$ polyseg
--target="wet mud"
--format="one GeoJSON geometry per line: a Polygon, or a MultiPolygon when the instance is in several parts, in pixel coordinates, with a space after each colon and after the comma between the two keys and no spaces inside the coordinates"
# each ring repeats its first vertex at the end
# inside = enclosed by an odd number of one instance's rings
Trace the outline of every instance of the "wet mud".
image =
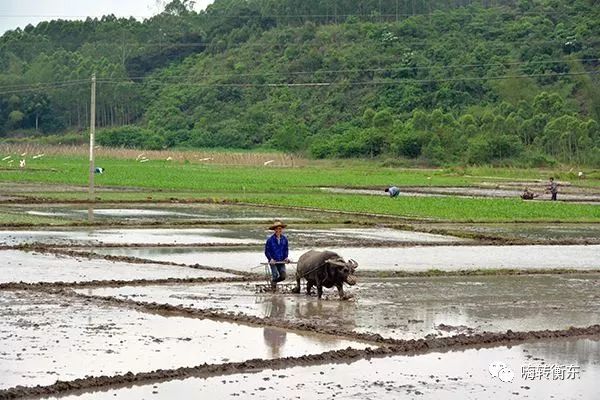
{"type": "Polygon", "coordinates": [[[206,228],[168,229],[152,228],[154,229],[105,229],[101,230],[93,229],[82,231],[73,230],[27,231],[0,231],[0,243],[13,246],[26,244],[73,245],[101,246],[106,245],[162,245],[219,244],[228,245],[261,244],[261,240],[235,235],[235,231],[222,229],[206,228]]]}
{"type": "MultiPolygon", "coordinates": [[[[149,246],[208,246],[261,245],[271,233],[264,226],[256,225],[215,228],[128,229],[44,230],[20,230],[0,231],[0,243],[6,246],[31,245],[50,245],[76,247],[89,246],[109,247],[124,246],[130,247],[149,246]]],[[[286,234],[297,246],[357,246],[375,246],[379,247],[401,245],[466,243],[470,240],[435,234],[386,228],[342,227],[333,225],[325,229],[318,226],[292,228],[286,229],[286,234]]]]}
{"type": "MultiPolygon", "coordinates": [[[[105,203],[101,207],[95,229],[0,233],[0,255],[5,262],[0,269],[0,368],[0,399],[83,394],[83,398],[187,398],[202,393],[210,398],[235,397],[328,398],[346,396],[377,398],[422,397],[501,398],[587,395],[598,379],[600,346],[600,246],[523,246],[522,243],[599,243],[595,224],[536,225],[524,234],[505,224],[470,225],[463,228],[447,223],[401,225],[405,219],[369,214],[331,213],[305,208],[243,206],[173,198],[163,201],[105,203]],[[322,301],[303,295],[256,293],[256,284],[266,284],[261,243],[266,236],[263,225],[279,214],[287,221],[303,216],[348,224],[302,224],[287,231],[296,237],[292,260],[310,247],[330,248],[359,262],[359,285],[346,289],[354,298],[343,302],[330,290],[322,301]],[[565,386],[555,393],[533,385],[505,386],[480,373],[485,363],[499,359],[518,363],[533,362],[577,362],[586,368],[578,388],[565,386]],[[129,225],[138,229],[96,229],[102,225],[129,225]],[[140,229],[144,226],[193,227],[189,229],[140,229]],[[544,229],[557,232],[545,237],[544,229]],[[514,246],[489,246],[490,242],[514,246]],[[434,364],[440,369],[426,372],[434,364]],[[115,388],[137,385],[120,391],[115,388]]],[[[76,226],[87,202],[67,202],[57,208],[41,199],[28,199],[30,205],[4,204],[8,208],[26,209],[41,217],[50,212],[76,226]],[[82,209],[69,214],[73,204],[82,209]]]]}
{"type": "Polygon", "coordinates": [[[29,253],[71,258],[78,260],[84,259],[91,260],[104,260],[117,263],[136,264],[152,264],[168,266],[191,268],[195,269],[220,273],[227,275],[241,276],[253,279],[262,278],[262,275],[251,272],[246,272],[225,268],[208,266],[197,264],[186,264],[167,261],[156,261],[125,255],[117,255],[103,254],[96,252],[75,249],[73,250],[45,245],[31,244],[33,245],[27,245],[3,248],[0,245],[0,255],[2,250],[16,250],[29,253]]]}
{"type": "MultiPolygon", "coordinates": [[[[526,186],[540,196],[532,201],[547,201],[551,200],[551,195],[545,192],[546,184],[542,184],[535,182],[510,184],[509,182],[500,184],[496,183],[478,186],[461,187],[419,186],[408,186],[400,188],[400,196],[415,197],[448,196],[470,198],[474,197],[485,198],[519,198],[526,186]]],[[[582,202],[595,204],[600,203],[600,192],[598,189],[564,185],[560,188],[559,197],[560,201],[573,202],[582,202]]],[[[360,188],[338,187],[324,187],[320,190],[335,193],[358,194],[386,196],[390,196],[380,188],[360,188]]]]}
{"type": "Polygon", "coordinates": [[[339,301],[335,289],[325,290],[324,301],[312,296],[279,293],[257,293],[256,283],[182,285],[106,288],[98,287],[91,291],[78,291],[96,296],[110,297],[147,303],[167,304],[231,314],[240,314],[273,320],[312,324],[323,328],[375,334],[388,338],[404,339],[447,336],[455,334],[514,329],[523,330],[587,325],[600,322],[600,273],[561,275],[434,277],[384,279],[378,278],[361,278],[358,285],[346,288],[346,293],[354,297],[349,301],[339,301]]]}
{"type": "Polygon", "coordinates": [[[0,295],[0,336],[3,342],[0,352],[1,390],[19,386],[49,385],[59,380],[64,381],[93,376],[122,374],[128,372],[148,372],[164,368],[169,369],[196,365],[240,362],[250,359],[268,359],[321,353],[325,351],[351,348],[364,349],[366,344],[341,338],[304,332],[290,332],[272,327],[258,327],[208,319],[186,318],[141,312],[130,308],[116,307],[109,303],[93,302],[81,297],[64,297],[58,293],[26,291],[2,291],[0,295]]]}
{"type": "MultiPolygon", "coordinates": [[[[503,246],[452,246],[442,245],[434,248],[425,246],[379,248],[375,247],[343,247],[315,248],[319,250],[328,249],[337,252],[344,257],[356,260],[359,264],[359,271],[427,271],[433,269],[449,271],[489,269],[520,269],[524,270],[559,269],[593,270],[600,268],[600,245],[563,245],[559,246],[527,245],[503,246]]],[[[149,248],[125,248],[98,249],[97,253],[113,255],[130,255],[144,259],[189,264],[195,263],[248,272],[262,272],[259,266],[264,260],[263,249],[259,247],[253,248],[218,247],[204,248],[149,248]]],[[[290,259],[295,260],[309,248],[296,248],[290,249],[290,259]]]]}
{"type": "MultiPolygon", "coordinates": [[[[20,386],[8,389],[0,390],[0,399],[11,399],[29,396],[46,396],[75,391],[100,389],[118,385],[154,383],[191,377],[208,377],[216,375],[224,376],[239,373],[255,372],[267,369],[274,370],[288,369],[293,367],[321,365],[325,363],[340,363],[379,357],[389,357],[394,355],[423,353],[481,347],[493,345],[497,346],[552,339],[593,338],[600,338],[600,324],[583,328],[571,328],[567,330],[516,332],[474,334],[470,336],[464,335],[442,338],[399,341],[394,345],[375,348],[334,350],[317,354],[294,357],[283,357],[269,360],[263,359],[254,359],[241,362],[232,362],[220,364],[203,364],[192,367],[183,367],[175,369],[163,369],[151,372],[129,373],[110,376],[98,376],[57,382],[53,385],[33,387],[20,386]]],[[[324,375],[323,366],[319,375],[324,375]]],[[[334,378],[326,381],[334,383],[334,378]]]]}
{"type": "Polygon", "coordinates": [[[1,250],[2,265],[0,269],[0,283],[21,282],[33,283],[42,282],[75,282],[113,280],[120,281],[128,281],[179,278],[195,278],[228,277],[239,276],[220,271],[215,271],[208,269],[183,267],[152,263],[134,263],[101,259],[93,259],[60,254],[46,254],[13,250],[1,250]]]}
{"type": "Polygon", "coordinates": [[[414,229],[435,232],[448,235],[458,235],[480,240],[495,240],[504,244],[551,244],[555,245],[566,244],[600,244],[600,224],[574,223],[506,223],[468,224],[438,223],[433,225],[413,224],[414,229]]]}
{"type": "Polygon", "coordinates": [[[168,399],[207,398],[211,399],[242,398],[314,399],[319,400],[338,398],[367,399],[371,400],[408,398],[431,399],[482,399],[486,398],[501,399],[529,398],[534,399],[568,398],[595,399],[597,392],[597,379],[600,374],[600,341],[587,339],[553,340],[498,347],[434,352],[428,354],[381,357],[372,357],[344,363],[292,367],[284,370],[266,369],[259,372],[244,371],[225,376],[218,376],[167,381],[77,394],[60,398],[64,400],[115,399],[134,399],[149,398],[161,400],[168,399]],[[577,366],[577,376],[561,379],[543,378],[531,380],[523,377],[521,368],[552,366],[577,366]],[[490,372],[490,366],[501,361],[507,369],[501,376],[504,381],[490,372]]]}

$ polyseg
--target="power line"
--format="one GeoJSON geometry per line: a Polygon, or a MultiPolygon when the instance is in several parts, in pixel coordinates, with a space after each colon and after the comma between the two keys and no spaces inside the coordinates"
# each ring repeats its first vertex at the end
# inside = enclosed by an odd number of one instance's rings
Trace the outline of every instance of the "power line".
{"type": "MultiPolygon", "coordinates": [[[[243,88],[266,87],[325,87],[337,85],[344,86],[394,85],[409,83],[427,83],[446,82],[469,81],[478,81],[531,78],[548,78],[569,76],[592,75],[598,75],[600,71],[592,72],[559,73],[547,74],[534,74],[508,75],[488,77],[463,77],[449,78],[427,79],[417,79],[407,78],[398,80],[348,81],[324,82],[288,83],[210,83],[188,82],[152,82],[153,84],[161,85],[209,87],[230,87],[243,88]]],[[[100,79],[98,83],[109,84],[135,84],[133,81],[100,79]]]]}
{"type": "MultiPolygon", "coordinates": [[[[487,67],[494,66],[538,65],[566,63],[573,62],[595,62],[600,61],[600,58],[593,58],[589,59],[548,60],[532,61],[501,62],[474,64],[450,65],[407,66],[403,67],[387,68],[345,69],[347,70],[328,70],[277,72],[253,73],[217,74],[185,75],[176,75],[164,77],[166,79],[178,79],[209,78],[214,77],[223,78],[272,76],[281,75],[287,76],[292,75],[331,74],[371,72],[387,72],[436,69],[441,69],[445,70],[450,69],[487,67]]],[[[129,80],[137,81],[146,79],[150,83],[154,82],[150,76],[143,77],[128,77],[129,80]]]]}
{"type": "MultiPolygon", "coordinates": [[[[260,77],[267,76],[274,76],[281,75],[285,76],[294,75],[336,74],[370,72],[389,72],[418,70],[439,69],[444,70],[466,68],[474,68],[496,66],[540,65],[576,62],[599,62],[600,58],[584,59],[551,60],[529,61],[501,62],[474,64],[444,65],[411,66],[388,68],[374,68],[335,70],[328,70],[279,72],[220,74],[184,75],[178,75],[163,77],[170,80],[177,79],[210,78],[260,77]]],[[[11,89],[43,89],[43,86],[66,84],[72,84],[88,82],[89,78],[76,80],[45,82],[37,82],[31,83],[0,86],[0,90],[11,89]]],[[[133,81],[138,81],[146,79],[149,84],[156,82],[156,78],[152,77],[143,77],[128,77],[127,79],[133,81]]],[[[107,77],[100,77],[99,79],[110,80],[113,78],[107,77]]]]}
{"type": "Polygon", "coordinates": [[[38,85],[37,87],[23,88],[0,92],[0,95],[13,94],[27,92],[44,90],[51,89],[55,89],[79,85],[90,82],[87,80],[83,80],[81,81],[77,81],[57,83],[50,83],[43,86],[43,87],[38,85]]]}
{"type": "Polygon", "coordinates": [[[136,14],[132,14],[125,16],[117,16],[113,14],[107,14],[100,16],[96,16],[72,14],[0,14],[0,18],[89,18],[95,21],[101,22],[104,17],[113,17],[117,19],[142,18],[148,19],[163,16],[173,18],[178,18],[185,19],[191,17],[218,17],[241,18],[320,18],[333,20],[336,18],[350,18],[354,17],[375,19],[384,18],[409,17],[416,16],[431,16],[437,14],[462,11],[471,11],[475,12],[495,10],[504,11],[516,15],[536,15],[576,13],[578,10],[550,10],[520,11],[506,6],[490,7],[481,7],[480,9],[470,8],[471,4],[465,6],[453,7],[425,12],[380,14],[374,8],[369,14],[337,14],[333,13],[325,14],[264,14],[257,10],[258,14],[239,14],[207,13],[203,12],[190,14],[185,16],[172,15],[172,14],[159,13],[152,15],[136,14]]]}
{"type": "MultiPolygon", "coordinates": [[[[393,80],[345,81],[308,82],[292,83],[279,82],[267,83],[213,83],[191,82],[162,82],[155,80],[148,83],[155,85],[173,85],[207,87],[320,87],[338,85],[349,85],[354,86],[359,85],[363,86],[368,85],[393,85],[407,83],[428,83],[443,82],[466,81],[483,81],[488,80],[511,79],[572,76],[589,75],[598,75],[600,71],[594,71],[591,72],[557,73],[545,74],[529,74],[480,77],[464,77],[423,79],[405,78],[393,80]]],[[[0,92],[0,95],[67,87],[88,83],[90,80],[61,81],[30,85],[28,87],[16,88],[0,92]]],[[[108,84],[119,84],[132,85],[136,83],[130,80],[121,79],[99,78],[97,83],[108,84]]],[[[0,89],[5,89],[9,87],[0,87],[0,89]]]]}
{"type": "MultiPolygon", "coordinates": [[[[161,47],[165,48],[184,47],[207,47],[212,44],[209,42],[190,42],[186,43],[174,42],[127,42],[123,43],[119,43],[118,46],[133,47],[142,47],[146,46],[151,47],[161,47]]],[[[579,44],[595,44],[600,43],[600,40],[572,40],[566,39],[564,40],[551,40],[527,41],[527,45],[536,44],[555,44],[564,45],[570,41],[579,44]]],[[[431,45],[432,41],[403,41],[399,44],[406,45],[431,45]]],[[[460,40],[463,45],[470,42],[461,41],[462,38],[452,37],[448,39],[455,39],[460,40]]],[[[511,43],[503,41],[497,41],[498,44],[511,44],[511,43]]],[[[495,41],[485,41],[485,44],[495,44],[495,41]]],[[[117,45],[118,41],[114,43],[117,45]]],[[[480,44],[481,40],[478,41],[480,44]]]]}
{"type": "MultiPolygon", "coordinates": [[[[134,41],[122,42],[117,39],[110,43],[115,47],[122,48],[123,46],[128,47],[133,47],[137,48],[144,47],[161,47],[167,49],[180,47],[184,48],[189,47],[207,47],[211,45],[211,42],[170,42],[166,41],[158,42],[132,42],[134,41]]],[[[539,44],[551,44],[564,45],[570,42],[577,44],[581,44],[592,45],[600,43],[600,40],[596,39],[587,39],[585,40],[571,39],[556,40],[529,40],[525,43],[528,45],[539,44]]],[[[432,41],[423,40],[415,41],[407,41],[402,37],[397,38],[402,41],[397,43],[408,46],[423,45],[432,45],[432,41]]],[[[486,45],[495,44],[502,44],[509,45],[515,43],[498,40],[486,40],[478,37],[477,43],[481,43],[483,41],[486,45]]],[[[460,41],[462,45],[470,44],[471,42],[463,40],[463,38],[457,37],[451,37],[447,39],[455,39],[460,41]]],[[[85,42],[92,45],[101,44],[104,43],[100,40],[96,41],[85,42]]]]}
{"type": "Polygon", "coordinates": [[[5,89],[11,89],[28,88],[30,87],[35,89],[36,87],[48,85],[53,85],[67,83],[65,84],[74,83],[79,83],[88,82],[90,79],[80,79],[78,80],[55,81],[51,82],[38,82],[22,84],[8,85],[4,85],[0,86],[0,90],[5,89]]]}

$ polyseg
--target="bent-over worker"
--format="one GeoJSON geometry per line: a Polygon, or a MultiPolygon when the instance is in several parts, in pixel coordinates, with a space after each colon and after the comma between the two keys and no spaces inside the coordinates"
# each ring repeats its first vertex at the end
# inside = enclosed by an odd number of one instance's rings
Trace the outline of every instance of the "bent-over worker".
{"type": "Polygon", "coordinates": [[[391,187],[386,188],[385,191],[387,193],[393,198],[398,196],[400,192],[399,188],[395,186],[391,186],[391,187]]]}

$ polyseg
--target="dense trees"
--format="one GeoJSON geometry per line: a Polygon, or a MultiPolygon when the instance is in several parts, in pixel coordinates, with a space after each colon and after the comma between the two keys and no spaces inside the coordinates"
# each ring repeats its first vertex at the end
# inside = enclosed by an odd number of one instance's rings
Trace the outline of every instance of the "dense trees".
{"type": "Polygon", "coordinates": [[[143,22],[110,16],[82,21],[52,21],[9,32],[0,37],[0,136],[29,135],[86,129],[89,118],[89,77],[94,71],[98,76],[98,109],[99,141],[106,145],[151,148],[180,147],[251,147],[266,146],[292,152],[305,151],[315,157],[405,157],[433,164],[454,163],[495,163],[514,160],[535,165],[560,161],[600,165],[600,86],[598,82],[598,46],[600,10],[587,0],[493,0],[368,0],[359,2],[343,0],[218,0],[202,13],[192,12],[188,0],[174,0],[158,15],[143,22]]]}

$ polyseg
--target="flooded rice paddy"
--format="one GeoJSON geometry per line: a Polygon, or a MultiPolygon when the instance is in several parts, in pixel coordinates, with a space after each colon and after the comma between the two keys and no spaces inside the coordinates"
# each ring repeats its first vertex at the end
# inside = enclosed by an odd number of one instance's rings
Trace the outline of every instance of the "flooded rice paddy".
{"type": "Polygon", "coordinates": [[[527,343],[516,346],[474,349],[412,356],[398,356],[360,360],[347,364],[332,364],[276,370],[269,369],[255,373],[240,373],[224,376],[204,378],[192,378],[90,393],[79,396],[60,397],[64,400],[113,399],[143,399],[207,398],[214,399],[239,398],[268,399],[368,399],[372,400],[405,398],[434,399],[446,398],[477,399],[490,398],[507,400],[520,398],[537,399],[594,399],[597,394],[597,381],[600,377],[600,341],[583,339],[537,343],[527,343]],[[555,365],[580,367],[576,376],[558,380],[543,378],[531,380],[522,375],[522,368],[550,367],[555,365]],[[503,363],[506,367],[501,379],[490,374],[490,364],[503,363]]]}
{"type": "MultiPolygon", "coordinates": [[[[0,231],[0,244],[11,246],[35,243],[54,245],[160,245],[188,245],[193,244],[236,245],[254,245],[261,244],[273,233],[261,226],[250,226],[245,225],[214,228],[176,228],[102,229],[22,230],[0,231]]],[[[451,236],[384,228],[350,228],[338,226],[332,226],[326,229],[321,227],[291,228],[285,232],[291,240],[300,245],[309,245],[317,243],[374,245],[412,243],[425,243],[430,244],[464,242],[469,241],[451,236]]]]}
{"type": "Polygon", "coordinates": [[[136,264],[98,259],[78,258],[49,254],[11,250],[0,250],[0,256],[2,260],[0,264],[0,283],[17,282],[33,283],[38,282],[75,282],[117,280],[122,281],[130,281],[144,279],[149,280],[175,278],[221,278],[235,276],[224,272],[155,264],[136,264]]]}
{"type": "MultiPolygon", "coordinates": [[[[482,234],[498,238],[532,240],[552,244],[568,241],[575,242],[600,243],[600,224],[572,223],[500,223],[470,224],[464,223],[458,224],[438,223],[434,225],[434,229],[450,232],[466,232],[474,234],[482,234]]],[[[431,229],[431,224],[418,224],[414,224],[415,229],[431,229]]]]}
{"type": "Polygon", "coordinates": [[[328,336],[293,333],[276,328],[259,328],[224,322],[177,317],[165,317],[117,307],[91,304],[83,300],[63,297],[46,293],[42,294],[9,291],[0,293],[0,335],[2,342],[0,353],[0,389],[21,385],[31,386],[52,384],[57,380],[71,380],[89,375],[98,376],[151,371],[156,369],[240,361],[256,358],[266,359],[315,353],[348,347],[363,348],[365,344],[328,336]]]}
{"type": "MultiPolygon", "coordinates": [[[[357,260],[360,270],[379,271],[426,271],[432,269],[451,271],[467,269],[554,269],[558,268],[575,269],[600,269],[600,245],[560,245],[554,246],[531,245],[527,246],[438,246],[432,247],[422,246],[381,248],[369,247],[330,247],[326,248],[337,252],[344,257],[357,260]]],[[[261,246],[253,249],[232,247],[228,248],[149,248],[123,248],[97,249],[100,254],[129,255],[151,260],[168,261],[187,264],[197,264],[215,266],[244,271],[260,271],[260,263],[266,262],[261,246]]],[[[290,249],[290,257],[294,260],[310,248],[299,249],[290,249]]]]}
{"type": "MultiPolygon", "coordinates": [[[[416,197],[447,196],[469,198],[477,197],[480,198],[510,198],[519,199],[525,188],[528,187],[539,196],[534,201],[547,201],[551,200],[551,195],[545,192],[545,186],[538,183],[520,183],[513,185],[503,184],[501,185],[495,184],[479,187],[437,187],[433,186],[429,187],[425,186],[413,187],[400,187],[399,197],[416,197]]],[[[559,200],[571,202],[582,202],[600,205],[600,191],[591,188],[573,187],[562,187],[558,196],[559,200]]],[[[321,190],[332,193],[389,196],[384,190],[384,188],[378,189],[365,188],[363,189],[331,187],[323,187],[321,190]]]]}
{"type": "Polygon", "coordinates": [[[80,289],[81,293],[135,300],[141,302],[178,305],[203,309],[211,309],[226,313],[241,313],[254,316],[299,322],[304,321],[332,328],[339,327],[352,331],[377,333],[383,336],[401,339],[415,339],[429,335],[444,336],[465,333],[492,331],[549,329],[600,324],[600,274],[568,275],[455,277],[360,279],[358,286],[346,287],[346,293],[354,295],[352,301],[338,301],[336,289],[325,289],[325,300],[321,301],[313,296],[277,293],[256,294],[256,283],[181,284],[132,287],[80,289]]]}
{"type": "MultiPolygon", "coordinates": [[[[180,398],[337,399],[458,398],[471,399],[558,398],[596,399],[600,370],[600,273],[583,271],[600,269],[600,228],[594,224],[412,224],[415,231],[365,225],[365,219],[348,216],[314,224],[323,215],[302,211],[201,204],[138,205],[95,208],[94,215],[103,226],[0,231],[0,338],[0,399],[31,397],[59,399],[167,399],[180,398]],[[359,271],[372,271],[346,290],[353,298],[340,301],[335,290],[326,289],[324,299],[282,291],[270,294],[256,290],[267,279],[241,282],[237,271],[265,274],[263,244],[270,232],[266,228],[275,215],[287,222],[293,261],[309,248],[328,249],[359,262],[359,271]],[[519,270],[526,275],[450,276],[395,278],[375,277],[396,271],[519,270]],[[578,373],[574,379],[529,379],[521,370],[532,366],[551,371],[574,367],[578,373]],[[503,246],[465,237],[479,237],[532,240],[534,244],[503,246]],[[527,275],[532,269],[581,269],[582,273],[527,275]],[[185,267],[169,263],[227,268],[231,271],[185,267]],[[491,376],[490,365],[505,364],[504,372],[491,376]],[[83,257],[88,250],[115,260],[83,257]],[[40,251],[21,251],[19,246],[34,245],[40,251]],[[113,224],[132,221],[128,230],[113,224]],[[582,328],[582,333],[570,334],[572,326],[582,328]],[[148,229],[144,223],[161,224],[148,229]]],[[[86,218],[88,209],[66,205],[3,205],[3,210],[76,222],[86,218]]],[[[516,188],[505,186],[479,189],[470,195],[498,195],[516,188]]],[[[440,191],[436,193],[414,191],[416,195],[452,194],[440,191]]],[[[565,190],[564,195],[594,195],[565,190]]],[[[291,277],[295,266],[287,266],[291,277]]]]}
{"type": "Polygon", "coordinates": [[[8,213],[19,213],[34,216],[57,217],[69,220],[86,220],[91,209],[94,217],[101,221],[117,223],[127,221],[151,222],[156,221],[172,220],[176,222],[186,221],[213,222],[219,223],[225,221],[233,223],[240,222],[266,222],[277,218],[289,221],[300,221],[313,219],[320,214],[312,212],[270,208],[266,207],[253,207],[230,205],[192,203],[183,205],[173,204],[150,205],[144,204],[129,204],[125,207],[118,203],[113,205],[104,203],[101,207],[90,207],[79,205],[56,205],[6,204],[0,205],[0,211],[8,213]]]}

